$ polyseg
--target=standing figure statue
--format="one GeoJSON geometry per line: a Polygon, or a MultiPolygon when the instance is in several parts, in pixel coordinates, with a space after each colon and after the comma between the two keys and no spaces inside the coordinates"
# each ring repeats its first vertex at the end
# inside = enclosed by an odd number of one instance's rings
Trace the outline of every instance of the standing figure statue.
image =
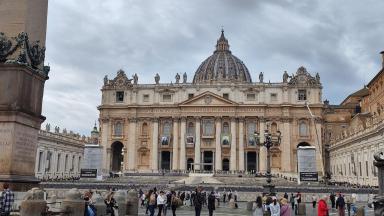
{"type": "Polygon", "coordinates": [[[138,82],[138,76],[136,72],[133,76],[133,79],[135,86],[138,82]]]}
{"type": "Polygon", "coordinates": [[[183,83],[186,83],[187,81],[187,76],[186,71],[183,75],[183,83]]]}
{"type": "Polygon", "coordinates": [[[287,72],[288,71],[284,71],[283,78],[283,83],[287,83],[288,81],[289,76],[287,72]]]}
{"type": "Polygon", "coordinates": [[[55,133],[60,133],[60,128],[57,126],[55,126],[55,133]]]}
{"type": "Polygon", "coordinates": [[[259,82],[262,83],[263,83],[263,79],[264,77],[263,72],[260,72],[259,77],[259,82]]]}
{"type": "Polygon", "coordinates": [[[316,79],[317,83],[320,83],[320,78],[319,73],[316,73],[316,79]]]}
{"type": "Polygon", "coordinates": [[[156,72],[155,79],[155,83],[158,84],[159,84],[160,78],[159,74],[157,73],[156,72]]]}
{"type": "Polygon", "coordinates": [[[176,81],[176,84],[179,84],[180,79],[180,75],[177,73],[175,77],[176,81]]]}
{"type": "Polygon", "coordinates": [[[49,132],[50,132],[50,124],[48,124],[50,123],[46,124],[46,131],[49,132]]]}
{"type": "Polygon", "coordinates": [[[104,85],[107,85],[108,83],[108,77],[109,76],[105,75],[104,80],[104,85]]]}

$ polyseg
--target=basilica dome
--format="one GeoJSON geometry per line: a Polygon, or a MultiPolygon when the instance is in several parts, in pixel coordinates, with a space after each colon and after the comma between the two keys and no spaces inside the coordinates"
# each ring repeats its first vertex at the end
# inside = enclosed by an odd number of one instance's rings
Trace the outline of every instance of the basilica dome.
{"type": "Polygon", "coordinates": [[[224,83],[228,82],[233,83],[252,83],[252,80],[248,70],[244,63],[238,58],[232,54],[229,48],[228,40],[224,37],[224,32],[223,29],[221,35],[217,42],[216,49],[212,55],[202,62],[195,73],[193,80],[193,84],[204,83],[224,83]]]}

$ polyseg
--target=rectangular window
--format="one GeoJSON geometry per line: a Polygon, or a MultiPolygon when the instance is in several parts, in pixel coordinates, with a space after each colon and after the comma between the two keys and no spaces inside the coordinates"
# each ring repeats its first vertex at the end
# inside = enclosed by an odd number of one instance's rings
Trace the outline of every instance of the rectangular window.
{"type": "Polygon", "coordinates": [[[369,171],[368,166],[368,161],[366,161],[366,176],[369,177],[369,172],[368,169],[369,171]]]}
{"type": "Polygon", "coordinates": [[[307,100],[307,95],[306,90],[298,90],[298,99],[299,101],[303,101],[307,100]]]}
{"type": "Polygon", "coordinates": [[[348,164],[349,170],[349,175],[351,175],[351,168],[350,163],[348,164]]]}
{"type": "Polygon", "coordinates": [[[247,100],[250,101],[255,101],[256,97],[257,96],[253,93],[248,93],[247,96],[247,100]]]}
{"type": "Polygon", "coordinates": [[[214,124],[214,120],[212,119],[203,119],[203,136],[214,136],[215,131],[214,124]]]}
{"type": "Polygon", "coordinates": [[[194,97],[194,94],[190,93],[189,95],[188,93],[188,99],[190,99],[194,97]]]}
{"type": "Polygon", "coordinates": [[[124,91],[117,91],[116,94],[116,102],[124,102],[124,91]]]}
{"type": "Polygon", "coordinates": [[[229,99],[229,94],[227,93],[223,93],[223,98],[228,99],[229,99]]]}
{"type": "Polygon", "coordinates": [[[359,162],[360,176],[362,176],[362,166],[361,162],[359,162]]]}
{"type": "Polygon", "coordinates": [[[276,102],[277,100],[277,94],[276,93],[272,93],[271,92],[270,97],[271,102],[276,102]]]}
{"type": "Polygon", "coordinates": [[[163,98],[162,96],[163,100],[163,102],[171,102],[172,100],[172,95],[170,94],[163,94],[163,98]]]}
{"type": "Polygon", "coordinates": [[[149,102],[149,94],[144,94],[143,97],[143,102],[149,102]]]}

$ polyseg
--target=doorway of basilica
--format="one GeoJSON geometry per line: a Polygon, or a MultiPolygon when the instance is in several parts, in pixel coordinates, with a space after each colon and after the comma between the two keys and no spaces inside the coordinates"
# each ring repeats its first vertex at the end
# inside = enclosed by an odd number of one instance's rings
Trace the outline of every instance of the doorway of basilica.
{"type": "Polygon", "coordinates": [[[255,171],[259,170],[257,168],[257,156],[256,152],[247,152],[246,157],[246,165],[247,165],[246,167],[247,171],[255,171]]]}
{"type": "Polygon", "coordinates": [[[166,170],[170,170],[171,168],[171,153],[168,151],[162,151],[161,154],[161,169],[166,170]]]}
{"type": "Polygon", "coordinates": [[[194,164],[193,166],[194,160],[192,158],[188,158],[187,163],[187,170],[189,171],[194,170],[194,164]]]}
{"type": "Polygon", "coordinates": [[[208,164],[204,164],[203,170],[206,171],[213,171],[213,152],[211,151],[204,151],[203,154],[203,163],[211,163],[211,165],[208,164]]]}
{"type": "Polygon", "coordinates": [[[117,172],[122,171],[122,164],[124,159],[123,152],[123,147],[124,147],[122,143],[118,141],[116,141],[111,145],[112,159],[111,168],[113,172],[117,172]]]}

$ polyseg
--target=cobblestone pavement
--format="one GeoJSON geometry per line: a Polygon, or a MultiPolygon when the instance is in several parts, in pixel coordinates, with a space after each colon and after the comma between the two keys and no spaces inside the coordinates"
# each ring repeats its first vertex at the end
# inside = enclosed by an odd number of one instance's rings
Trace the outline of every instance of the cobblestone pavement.
{"type": "MultiPolygon", "coordinates": [[[[230,209],[226,207],[218,207],[214,213],[214,215],[220,216],[251,215],[251,212],[245,210],[245,203],[239,203],[239,209],[230,209]]],[[[178,216],[190,216],[194,215],[194,212],[193,207],[191,207],[184,206],[177,209],[176,214],[178,216]]],[[[317,216],[317,209],[312,208],[312,204],[308,203],[307,205],[306,203],[306,216],[317,216]]],[[[374,216],[373,209],[367,208],[366,206],[366,212],[365,216],[374,216]]],[[[141,216],[145,216],[145,209],[140,207],[139,211],[139,215],[141,216]]],[[[201,216],[207,216],[208,212],[207,208],[203,208],[201,216]]],[[[330,211],[330,216],[334,215],[335,216],[339,215],[338,214],[336,210],[337,209],[334,209],[330,211]]],[[[172,214],[171,210],[168,210],[167,215],[172,215],[172,214]]],[[[361,206],[365,204],[359,203],[358,206],[361,206]]],[[[294,216],[294,212],[292,210],[292,216],[294,216]]],[[[157,215],[157,210],[156,208],[155,215],[157,215]]],[[[346,210],[346,215],[348,215],[347,211],[346,210]]]]}

